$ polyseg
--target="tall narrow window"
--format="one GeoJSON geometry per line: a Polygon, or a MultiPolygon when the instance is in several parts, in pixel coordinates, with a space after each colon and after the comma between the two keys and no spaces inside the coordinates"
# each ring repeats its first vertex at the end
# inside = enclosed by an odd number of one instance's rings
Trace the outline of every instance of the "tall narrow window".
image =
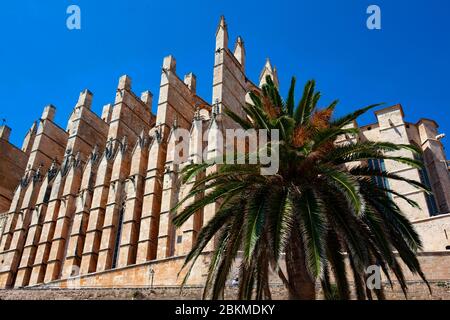
{"type": "MultiPolygon", "coordinates": [[[[426,200],[430,216],[434,216],[438,214],[439,212],[434,195],[432,194],[426,194],[426,200]]],[[[429,189],[431,189],[431,185],[428,173],[426,168],[425,167],[421,169],[419,169],[420,182],[424,185],[429,189]]],[[[422,156],[417,154],[415,154],[414,158],[419,161],[424,162],[424,160],[422,156]]]]}
{"type": "Polygon", "coordinates": [[[48,204],[49,202],[49,201],[51,194],[52,189],[52,185],[49,185],[46,190],[43,201],[43,203],[48,204]]]}
{"type": "MultiPolygon", "coordinates": [[[[386,171],[384,159],[370,159],[368,162],[369,168],[380,172],[384,172],[386,171]]],[[[381,188],[388,189],[390,189],[388,178],[377,176],[373,178],[375,183],[381,188]]]]}
{"type": "Polygon", "coordinates": [[[116,268],[118,260],[120,248],[121,235],[122,231],[124,214],[124,210],[123,206],[120,210],[118,225],[116,235],[115,244],[112,262],[112,269],[116,268]]]}

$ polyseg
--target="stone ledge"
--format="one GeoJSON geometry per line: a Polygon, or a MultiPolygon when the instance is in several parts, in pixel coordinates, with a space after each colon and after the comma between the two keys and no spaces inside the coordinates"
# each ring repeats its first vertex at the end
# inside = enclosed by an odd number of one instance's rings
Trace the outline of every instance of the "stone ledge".
{"type": "MultiPolygon", "coordinates": [[[[164,287],[147,288],[139,287],[117,288],[94,288],[72,289],[53,288],[13,289],[9,290],[5,289],[0,289],[0,300],[93,300],[189,300],[201,300],[203,287],[199,286],[193,286],[185,287],[180,293],[180,287],[176,286],[170,287],[164,287]]],[[[424,283],[415,281],[408,282],[408,300],[450,300],[450,280],[430,283],[434,294],[430,296],[424,283]]],[[[389,285],[384,284],[386,297],[389,300],[406,300],[398,283],[394,282],[394,287],[392,290],[389,285]]],[[[274,300],[283,300],[287,299],[287,292],[282,285],[271,285],[272,296],[274,300]]],[[[236,297],[237,293],[237,288],[229,287],[225,290],[225,299],[232,299],[236,297]]],[[[318,298],[322,300],[321,286],[317,286],[318,298]]]]}

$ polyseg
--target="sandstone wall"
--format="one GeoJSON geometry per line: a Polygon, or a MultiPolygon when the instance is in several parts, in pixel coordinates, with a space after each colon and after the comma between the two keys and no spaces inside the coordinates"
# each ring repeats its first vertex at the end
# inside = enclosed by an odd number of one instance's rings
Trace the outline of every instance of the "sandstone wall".
{"type": "MultiPolygon", "coordinates": [[[[188,286],[184,288],[180,293],[180,287],[155,287],[146,286],[142,287],[114,288],[64,289],[53,288],[43,289],[30,289],[0,290],[0,300],[106,300],[200,300],[202,297],[202,292],[203,288],[188,286]]],[[[385,291],[386,299],[391,300],[450,300],[450,282],[439,281],[430,283],[432,290],[431,296],[428,289],[423,283],[417,282],[408,282],[408,295],[406,299],[399,285],[395,283],[393,288],[386,284],[383,285],[385,291]]],[[[288,299],[288,295],[284,287],[279,285],[271,285],[272,299],[277,300],[284,300],[288,299]]],[[[225,299],[235,299],[237,295],[237,288],[228,287],[225,291],[225,299]]],[[[319,285],[317,289],[318,295],[318,299],[323,299],[323,295],[319,285]]]]}
{"type": "Polygon", "coordinates": [[[28,158],[27,154],[13,145],[8,141],[10,129],[5,126],[0,126],[0,203],[0,214],[8,211],[13,197],[14,191],[23,175],[24,174],[28,158]]]}
{"type": "MultiPolygon", "coordinates": [[[[221,113],[226,106],[241,115],[249,92],[259,90],[245,75],[245,50],[242,38],[238,37],[233,52],[228,46],[228,28],[222,16],[216,34],[211,105],[196,94],[196,77],[190,72],[183,80],[177,75],[175,57],[167,56],[163,61],[157,112],[156,116],[151,113],[152,94],[146,90],[139,98],[132,90],[130,76],[120,77],[113,104],[105,105],[101,118],[91,111],[92,93],[88,90],[83,91],[69,119],[66,131],[54,123],[55,107],[50,105],[45,108],[38,125],[32,126],[24,141],[22,151],[8,144],[6,127],[0,128],[0,214],[3,206],[8,208],[8,218],[0,236],[0,287],[22,287],[49,284],[65,288],[78,281],[80,286],[125,286],[148,285],[150,269],[154,271],[154,285],[180,285],[181,278],[177,276],[186,253],[190,251],[199,231],[215,214],[220,203],[213,203],[198,211],[183,227],[176,230],[171,222],[171,210],[178,201],[189,192],[190,185],[181,186],[178,174],[185,164],[198,161],[198,156],[205,148],[209,159],[219,156],[222,147],[219,134],[237,125],[221,113]],[[189,148],[180,165],[174,158],[181,156],[176,148],[179,139],[174,132],[179,128],[190,129],[189,148]],[[201,140],[206,134],[209,144],[201,140]],[[15,191],[5,198],[4,193],[15,191]]],[[[436,139],[437,125],[431,120],[422,120],[416,125],[406,123],[401,106],[397,105],[376,112],[378,122],[371,131],[365,126],[359,139],[419,144],[429,155],[425,160],[431,167],[431,185],[436,194],[441,214],[447,204],[450,179],[439,163],[444,154],[441,143],[436,139]]],[[[449,217],[443,216],[430,219],[425,194],[404,184],[391,181],[391,188],[417,201],[425,210],[412,209],[399,199],[393,197],[411,220],[417,220],[416,225],[423,238],[426,252],[420,255],[431,278],[437,280],[450,278],[444,264],[449,262],[447,252],[428,253],[447,249],[449,217]]],[[[422,178],[419,171],[408,166],[387,161],[385,169],[416,181],[422,178]]],[[[189,282],[193,285],[202,285],[205,280],[207,261],[206,255],[194,269],[189,282]]],[[[265,84],[265,76],[271,76],[278,85],[276,69],[267,60],[260,78],[260,85],[265,84]]],[[[207,246],[205,252],[214,249],[215,239],[207,246]]],[[[411,156],[411,152],[403,151],[392,155],[411,156]]],[[[207,174],[217,171],[217,166],[208,168],[207,174]]]]}
{"type": "MultiPolygon", "coordinates": [[[[359,139],[363,141],[382,141],[405,144],[413,144],[423,150],[423,160],[425,167],[422,171],[407,165],[389,160],[385,161],[386,170],[397,175],[423,183],[432,190],[434,196],[428,196],[422,191],[411,186],[404,182],[388,179],[389,187],[419,204],[420,208],[413,208],[404,200],[394,195],[393,199],[411,221],[422,220],[437,214],[448,214],[450,203],[450,174],[443,162],[446,158],[442,143],[436,138],[438,125],[433,120],[421,119],[418,123],[414,124],[405,121],[405,116],[401,105],[395,105],[375,112],[377,119],[377,123],[361,127],[359,139]]],[[[413,153],[405,150],[388,153],[392,156],[414,157],[413,153]]]]}
{"type": "Polygon", "coordinates": [[[426,219],[420,220],[413,222],[414,226],[421,237],[423,244],[423,251],[443,251],[450,250],[450,214],[446,214],[428,218],[426,219]]]}
{"type": "MultiPolygon", "coordinates": [[[[96,288],[101,287],[110,288],[151,286],[152,282],[154,286],[178,286],[182,283],[186,270],[180,271],[185,257],[175,257],[148,263],[140,264],[112,270],[74,277],[69,280],[58,280],[46,284],[45,287],[66,288],[96,288]],[[151,269],[154,272],[152,277],[151,269]]],[[[435,282],[445,282],[450,280],[450,252],[425,252],[418,255],[420,263],[428,281],[435,282]]],[[[197,262],[193,269],[188,281],[186,285],[193,286],[203,286],[207,275],[208,260],[208,255],[204,254],[197,262]]],[[[421,283],[420,278],[410,272],[401,264],[404,270],[406,280],[415,283],[421,283]]],[[[277,275],[272,274],[270,279],[271,283],[280,285],[282,284],[277,275]]],[[[237,261],[231,273],[231,277],[238,275],[237,261]]]]}

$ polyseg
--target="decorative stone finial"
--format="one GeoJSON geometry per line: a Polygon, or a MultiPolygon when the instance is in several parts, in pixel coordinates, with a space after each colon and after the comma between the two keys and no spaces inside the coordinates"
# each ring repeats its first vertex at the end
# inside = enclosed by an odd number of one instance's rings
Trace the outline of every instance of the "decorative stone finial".
{"type": "Polygon", "coordinates": [[[245,67],[245,49],[243,40],[239,35],[238,38],[237,38],[234,50],[234,55],[235,57],[239,62],[244,69],[245,67]]]}
{"type": "Polygon", "coordinates": [[[224,49],[228,48],[228,34],[227,25],[225,21],[225,18],[222,14],[216,33],[216,52],[221,51],[219,50],[224,49]]]}
{"type": "Polygon", "coordinates": [[[270,76],[272,80],[277,87],[279,86],[278,75],[277,77],[277,72],[276,68],[272,67],[272,65],[269,58],[267,58],[264,66],[263,69],[260,74],[260,87],[262,87],[265,83],[266,85],[266,77],[269,76],[270,76]]]}

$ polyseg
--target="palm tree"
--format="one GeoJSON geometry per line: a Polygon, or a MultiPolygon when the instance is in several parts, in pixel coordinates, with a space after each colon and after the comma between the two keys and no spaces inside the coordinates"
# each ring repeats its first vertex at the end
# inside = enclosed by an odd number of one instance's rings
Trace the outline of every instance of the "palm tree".
{"type": "MultiPolygon", "coordinates": [[[[379,299],[384,299],[383,289],[368,289],[365,284],[366,276],[365,269],[371,265],[379,266],[392,287],[392,275],[396,278],[406,296],[407,286],[399,260],[426,282],[416,255],[421,248],[421,240],[411,224],[392,199],[393,195],[403,199],[416,208],[418,204],[393,190],[375,183],[377,178],[399,180],[429,193],[424,185],[389,172],[372,169],[368,164],[369,159],[390,160],[419,168],[423,165],[416,160],[405,157],[393,156],[392,152],[406,149],[416,153],[421,151],[410,145],[398,145],[386,142],[366,142],[336,143],[337,137],[357,135],[359,129],[348,126],[361,115],[379,105],[372,105],[337,119],[332,118],[338,100],[321,109],[317,107],[321,94],[315,90],[315,81],[307,82],[301,99],[296,108],[294,102],[295,77],[293,78],[287,99],[283,101],[272,79],[268,77],[260,93],[250,92],[252,103],[242,106],[247,117],[241,117],[227,108],[224,113],[245,129],[258,129],[279,130],[279,170],[276,175],[266,176],[260,174],[261,165],[221,164],[216,172],[200,176],[210,164],[192,164],[182,170],[183,183],[198,177],[191,191],[173,210],[174,214],[186,200],[197,196],[195,201],[176,214],[172,222],[178,227],[209,203],[220,203],[217,213],[200,231],[196,242],[187,257],[183,268],[189,266],[185,281],[189,276],[192,267],[210,241],[216,241],[216,248],[212,255],[203,298],[221,299],[234,262],[239,261],[239,299],[270,299],[269,275],[271,271],[278,275],[288,290],[290,299],[316,299],[316,281],[320,282],[326,297],[337,296],[341,299],[350,299],[352,281],[357,299],[372,299],[372,293],[379,299]],[[198,194],[206,194],[199,201],[198,194]]],[[[263,147],[271,149],[270,141],[263,147]]]]}

